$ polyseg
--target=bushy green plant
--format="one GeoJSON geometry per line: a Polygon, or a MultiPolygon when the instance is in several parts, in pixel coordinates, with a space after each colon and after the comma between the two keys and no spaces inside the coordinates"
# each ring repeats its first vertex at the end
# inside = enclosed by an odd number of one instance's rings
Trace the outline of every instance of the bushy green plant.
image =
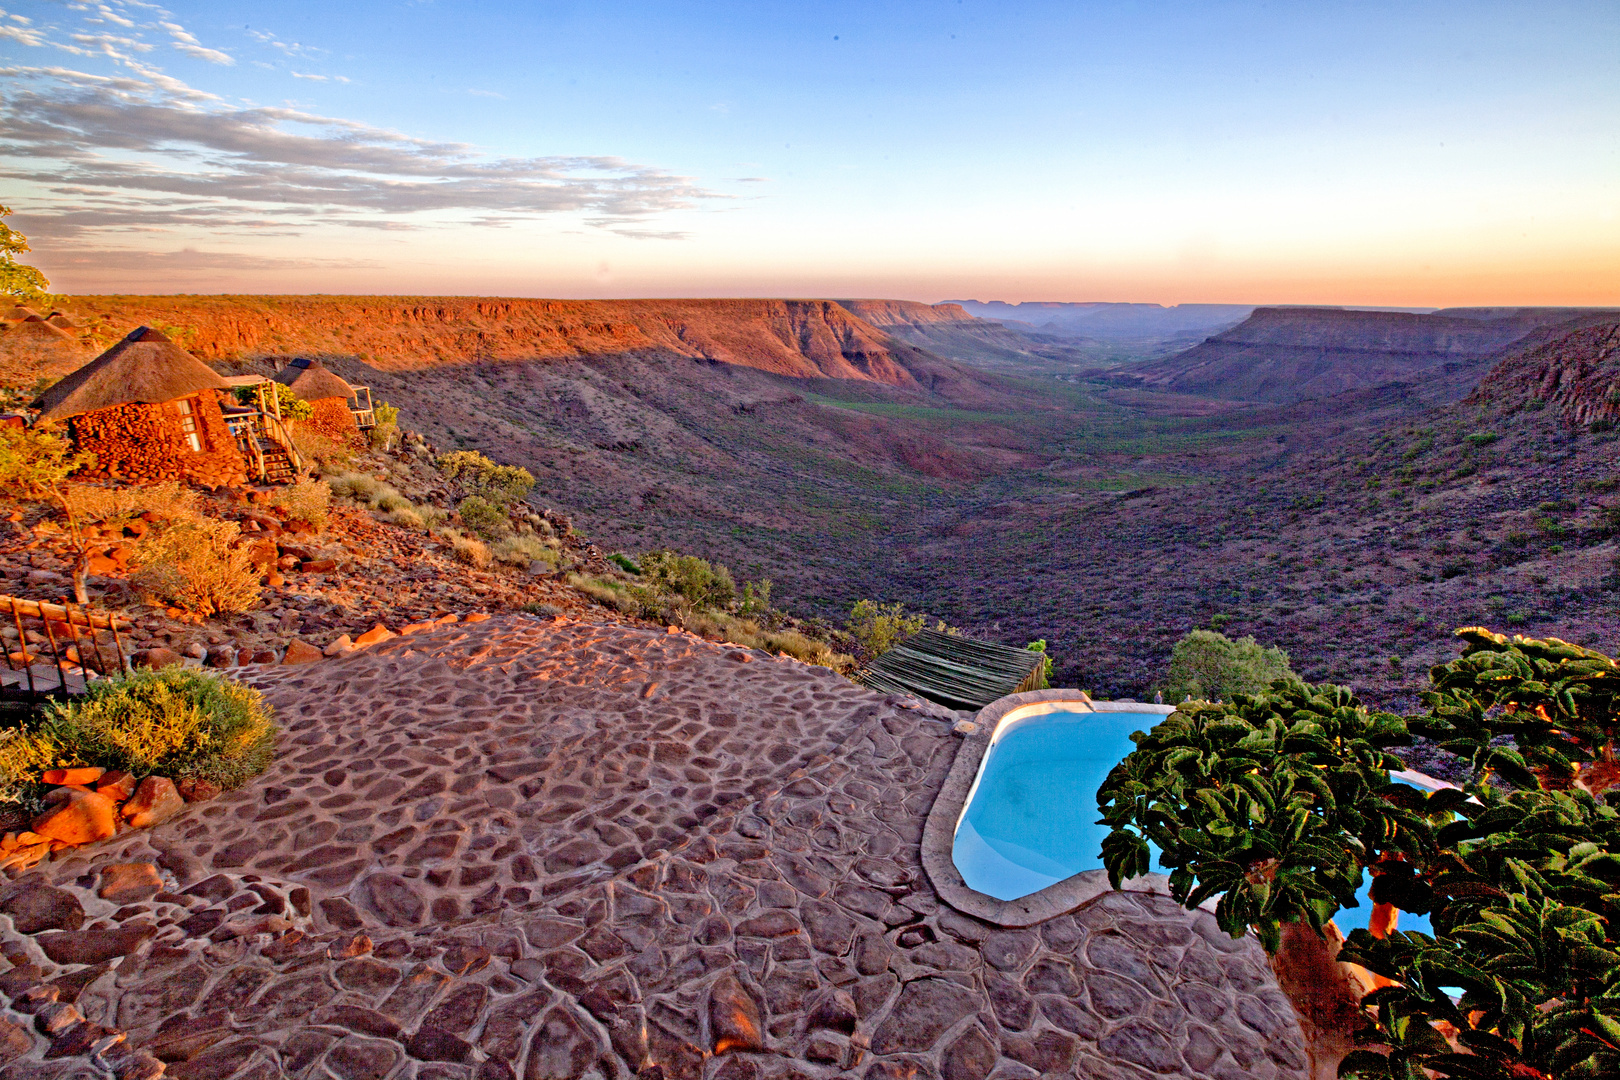
{"type": "Polygon", "coordinates": [[[537,561],[555,568],[558,562],[559,552],[534,535],[513,535],[505,538],[491,548],[491,554],[495,561],[511,566],[526,567],[537,561]]]}
{"type": "Polygon", "coordinates": [[[655,590],[681,598],[695,608],[724,608],[736,600],[735,583],[728,569],[724,565],[712,564],[701,558],[663,550],[644,555],[640,562],[643,578],[655,590]]]}
{"type": "Polygon", "coordinates": [[[1296,678],[1289,665],[1288,653],[1278,647],[1263,648],[1250,635],[1233,641],[1216,630],[1192,630],[1172,648],[1166,695],[1173,702],[1187,698],[1227,700],[1239,693],[1252,694],[1265,690],[1274,680],[1296,678]]]}
{"type": "Polygon", "coordinates": [[[638,576],[642,575],[642,568],[625,554],[615,552],[607,556],[608,561],[612,563],[627,573],[638,576]]]}
{"type": "Polygon", "coordinates": [[[167,519],[189,516],[195,512],[196,493],[171,480],[150,485],[122,484],[107,487],[73,483],[64,486],[64,503],[75,518],[85,522],[100,522],[109,527],[119,528],[145,513],[167,519]]]}
{"type": "Polygon", "coordinates": [[[767,615],[772,611],[770,602],[772,587],[772,579],[766,578],[756,582],[745,583],[739,607],[740,613],[746,615],[767,615]]]}
{"type": "Polygon", "coordinates": [[[1354,931],[1339,956],[1391,981],[1363,1001],[1374,1016],[1362,1039],[1375,1045],[1344,1057],[1339,1075],[1399,1080],[1438,1076],[1474,1080],[1553,1080],[1608,1077],[1620,1073],[1620,812],[1600,800],[1620,784],[1614,752],[1620,725],[1620,667],[1608,656],[1554,639],[1507,638],[1476,627],[1463,629],[1464,656],[1432,670],[1427,714],[1406,719],[1366,711],[1345,689],[1279,681],[1264,695],[1240,695],[1225,705],[1189,704],[1145,735],[1097,793],[1110,832],[1103,857],[1114,882],[1146,871],[1149,839],[1161,848],[1174,895],[1190,907],[1220,891],[1216,919],[1232,934],[1253,927],[1274,951],[1283,925],[1299,921],[1317,928],[1352,899],[1365,871],[1373,872],[1372,900],[1431,917],[1434,933],[1354,931]],[[1388,780],[1387,771],[1402,766],[1387,750],[1415,732],[1468,760],[1472,773],[1465,787],[1426,794],[1388,780]]]}
{"type": "Polygon", "coordinates": [[[1049,687],[1054,667],[1053,658],[1047,654],[1047,643],[1045,639],[1040,639],[1028,643],[1025,647],[1027,651],[1042,654],[1043,660],[1037,681],[1036,689],[1045,689],[1049,687]]]}
{"type": "Polygon", "coordinates": [[[173,606],[178,607],[199,621],[211,615],[247,611],[257,603],[260,595],[259,572],[247,547],[236,543],[241,532],[237,523],[202,517],[190,517],[148,531],[136,545],[131,561],[134,572],[130,580],[136,587],[173,606]]]}
{"type": "Polygon", "coordinates": [[[466,495],[478,497],[505,508],[524,501],[534,485],[534,477],[523,467],[500,465],[477,451],[455,451],[439,457],[435,463],[442,474],[457,484],[466,495]]]}
{"type": "Polygon", "coordinates": [[[373,409],[374,425],[367,433],[368,442],[375,448],[385,450],[392,446],[399,434],[398,418],[400,410],[386,402],[379,401],[373,409]]]}
{"type": "Polygon", "coordinates": [[[926,624],[926,617],[920,614],[906,614],[902,603],[884,604],[868,599],[862,599],[853,605],[846,624],[847,630],[869,658],[877,656],[922,630],[926,624]]]}
{"type": "Polygon", "coordinates": [[[501,506],[491,502],[480,496],[474,495],[465,498],[458,504],[457,511],[464,525],[484,539],[493,540],[506,530],[508,519],[506,510],[501,506]]]}
{"type": "MultiPolygon", "coordinates": [[[[159,774],[176,780],[194,776],[230,789],[263,772],[272,760],[277,731],[271,711],[257,691],[214,674],[186,668],[172,667],[91,682],[85,696],[73,702],[49,704],[37,726],[14,735],[7,743],[32,743],[32,756],[49,758],[49,766],[94,766],[125,770],[137,776],[159,774]]],[[[5,766],[12,767],[22,755],[14,749],[5,766]]]]}
{"type": "Polygon", "coordinates": [[[281,487],[271,497],[271,505],[284,509],[289,518],[306,521],[317,530],[323,530],[328,520],[332,490],[326,482],[318,480],[303,479],[281,487]]]}

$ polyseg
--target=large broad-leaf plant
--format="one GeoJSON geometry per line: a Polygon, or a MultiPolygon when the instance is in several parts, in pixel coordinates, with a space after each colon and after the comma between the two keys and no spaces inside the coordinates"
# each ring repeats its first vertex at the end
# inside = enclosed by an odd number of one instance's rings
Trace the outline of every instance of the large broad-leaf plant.
{"type": "Polygon", "coordinates": [[[1620,1077],[1620,816],[1605,798],[1618,779],[1614,741],[1620,725],[1620,666],[1601,653],[1554,639],[1507,638],[1479,628],[1466,628],[1462,657],[1432,670],[1425,715],[1406,718],[1366,710],[1346,688],[1279,681],[1268,692],[1222,704],[1190,703],[1136,740],[1137,749],[1115,768],[1097,795],[1104,822],[1113,827],[1102,852],[1113,883],[1149,871],[1150,842],[1158,847],[1175,898],[1191,908],[1220,893],[1215,917],[1233,935],[1252,929],[1274,953],[1283,924],[1302,920],[1319,930],[1340,908],[1352,905],[1365,873],[1373,874],[1372,899],[1430,917],[1434,933],[1353,931],[1338,959],[1362,965],[1391,982],[1364,998],[1368,1021],[1364,1047],[1343,1059],[1341,1075],[1418,1080],[1429,1075],[1488,1080],[1620,1077]],[[1426,793],[1389,779],[1403,764],[1387,749],[1407,742],[1421,733],[1470,763],[1471,777],[1463,788],[1426,793]]]}

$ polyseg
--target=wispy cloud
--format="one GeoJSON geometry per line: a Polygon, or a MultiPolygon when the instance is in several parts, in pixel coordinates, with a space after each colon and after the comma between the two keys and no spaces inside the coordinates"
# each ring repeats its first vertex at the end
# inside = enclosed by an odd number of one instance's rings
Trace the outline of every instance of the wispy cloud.
{"type": "Polygon", "coordinates": [[[468,89],[466,93],[473,96],[485,97],[502,100],[507,100],[506,96],[497,92],[479,89],[468,89]]]}
{"type": "Polygon", "coordinates": [[[160,26],[170,33],[173,48],[187,55],[213,63],[227,66],[235,63],[234,58],[219,50],[205,47],[198,39],[179,24],[172,22],[161,22],[160,26]]]}
{"type": "MultiPolygon", "coordinates": [[[[409,229],[451,222],[492,227],[545,215],[570,214],[619,235],[668,239],[680,234],[647,225],[650,218],[721,197],[684,176],[610,156],[496,157],[468,144],[409,136],[366,123],[295,108],[241,104],[193,87],[151,63],[149,32],[189,55],[219,64],[235,63],[228,53],[206,48],[166,11],[134,1],[70,6],[86,15],[80,27],[46,32],[0,24],[0,34],[33,46],[111,62],[111,75],[64,66],[18,66],[0,70],[10,85],[0,99],[0,179],[37,185],[48,194],[26,213],[32,234],[76,245],[92,244],[96,235],[193,229],[259,234],[329,225],[364,228],[409,229]]],[[[264,34],[258,38],[288,56],[311,51],[264,34]]],[[[294,77],[315,82],[348,82],[344,76],[289,72],[294,77]]]]}

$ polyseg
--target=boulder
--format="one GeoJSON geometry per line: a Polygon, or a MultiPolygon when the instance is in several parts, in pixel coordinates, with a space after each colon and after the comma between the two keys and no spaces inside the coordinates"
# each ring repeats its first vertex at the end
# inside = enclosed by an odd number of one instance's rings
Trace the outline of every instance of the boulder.
{"type": "Polygon", "coordinates": [[[183,659],[179,653],[165,647],[155,647],[136,652],[133,656],[131,662],[134,667],[154,670],[170,666],[175,666],[183,664],[183,659]]]}
{"type": "Polygon", "coordinates": [[[403,626],[399,632],[400,636],[409,636],[417,633],[429,631],[435,629],[438,625],[435,621],[429,620],[427,621],[412,623],[403,626]]]}
{"type": "Polygon", "coordinates": [[[385,641],[398,635],[389,630],[381,623],[377,623],[373,628],[367,631],[354,640],[355,647],[365,647],[385,641]]]}
{"type": "Polygon", "coordinates": [[[475,623],[485,621],[492,617],[487,613],[480,612],[476,613],[470,613],[462,620],[466,623],[475,623]]]}
{"type": "Polygon", "coordinates": [[[295,638],[288,645],[282,661],[283,665],[293,665],[311,663],[324,659],[322,651],[313,645],[295,638]]]}
{"type": "Polygon", "coordinates": [[[355,645],[348,634],[343,634],[323,649],[323,656],[331,657],[345,654],[354,650],[355,645]]]}
{"type": "Polygon", "coordinates": [[[188,803],[198,802],[211,800],[222,793],[222,788],[211,781],[196,777],[186,777],[179,781],[176,788],[181,797],[188,803]]]}
{"type": "Polygon", "coordinates": [[[146,828],[162,823],[172,817],[184,807],[184,802],[172,781],[162,776],[147,776],[137,787],[132,797],[122,806],[121,813],[131,827],[146,828]]]}
{"type": "Polygon", "coordinates": [[[76,768],[61,768],[48,770],[43,773],[42,780],[45,784],[75,786],[85,786],[96,783],[107,771],[98,767],[78,767],[76,768]]]}
{"type": "Polygon", "coordinates": [[[136,786],[136,780],[130,773],[120,770],[115,770],[103,774],[95,783],[95,792],[117,802],[122,802],[132,795],[136,786]]]}
{"type": "Polygon", "coordinates": [[[10,916],[17,932],[32,935],[44,930],[77,931],[85,922],[85,913],[79,899],[68,891],[45,884],[35,875],[32,879],[25,879],[12,886],[0,900],[0,912],[10,916]]]}
{"type": "Polygon", "coordinates": [[[335,571],[337,567],[336,561],[331,559],[318,559],[314,560],[307,560],[301,563],[300,570],[304,573],[330,573],[335,571]]]}
{"type": "Polygon", "coordinates": [[[79,788],[66,787],[55,790],[69,793],[64,801],[36,818],[31,827],[36,834],[63,844],[75,846],[96,842],[114,836],[117,830],[117,804],[105,796],[79,788]]]}

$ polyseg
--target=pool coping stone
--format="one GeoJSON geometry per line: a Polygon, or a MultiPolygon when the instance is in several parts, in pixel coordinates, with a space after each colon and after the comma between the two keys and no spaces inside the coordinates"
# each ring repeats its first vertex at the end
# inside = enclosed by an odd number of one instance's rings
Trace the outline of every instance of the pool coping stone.
{"type": "MultiPolygon", "coordinates": [[[[974,889],[964,881],[951,856],[956,826],[985,754],[1001,720],[1013,711],[1032,705],[1060,702],[1081,705],[1091,712],[1153,712],[1169,715],[1176,707],[1135,702],[1093,701],[1082,690],[1052,689],[1008,695],[984,707],[972,718],[978,729],[962,739],[951,768],[926,819],[920,849],[922,866],[939,897],[957,911],[996,925],[1013,928],[1028,927],[1076,910],[1113,891],[1105,869],[1084,871],[1024,897],[1004,902],[974,889]]],[[[1122,882],[1121,891],[1170,895],[1167,875],[1150,873],[1122,882]]]]}

